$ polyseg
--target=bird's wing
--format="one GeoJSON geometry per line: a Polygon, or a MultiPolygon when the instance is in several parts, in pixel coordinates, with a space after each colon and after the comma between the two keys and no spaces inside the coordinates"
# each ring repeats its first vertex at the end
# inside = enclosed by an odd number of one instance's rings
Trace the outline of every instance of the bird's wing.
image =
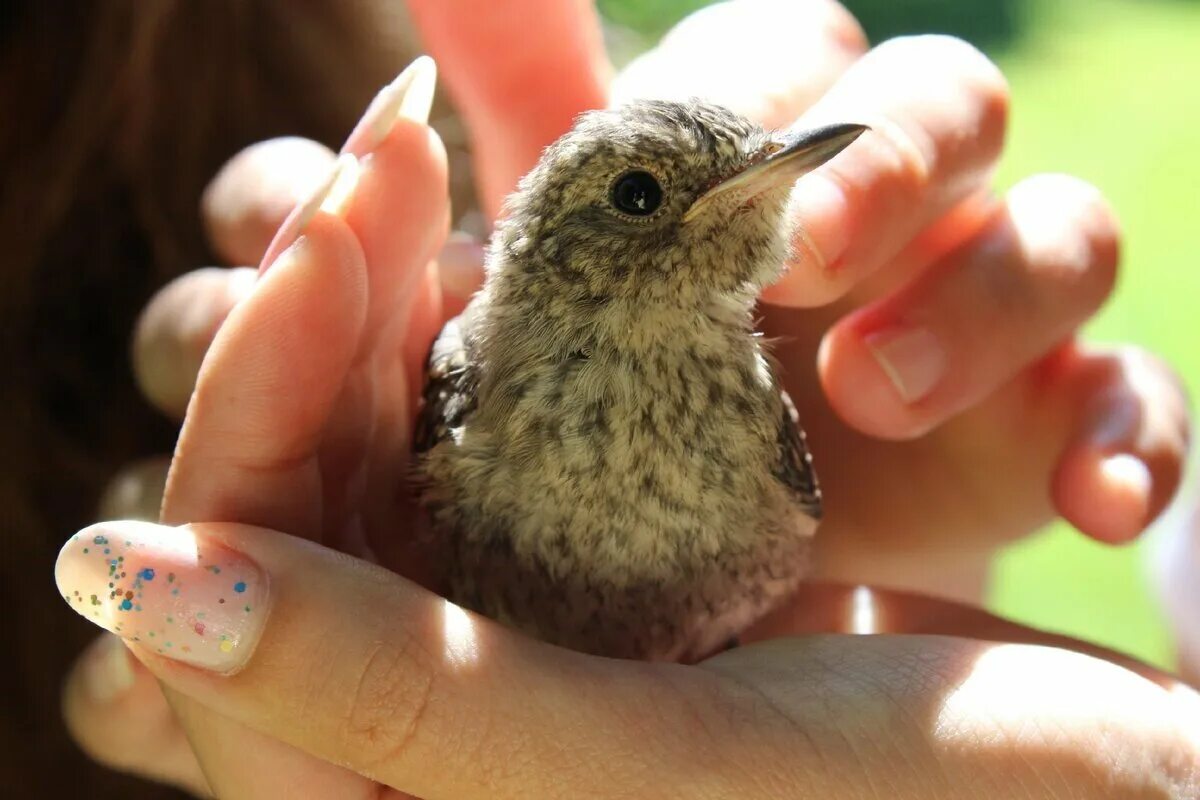
{"type": "Polygon", "coordinates": [[[452,430],[462,425],[465,417],[476,408],[477,370],[472,364],[464,332],[467,322],[465,314],[448,321],[433,345],[427,363],[422,406],[418,413],[413,436],[413,450],[418,454],[425,453],[450,436],[452,430]]]}
{"type": "Polygon", "coordinates": [[[775,473],[777,478],[792,491],[796,500],[808,515],[819,520],[822,515],[822,495],[810,452],[807,446],[805,434],[799,423],[797,411],[787,392],[780,389],[783,411],[778,434],[780,457],[775,473]]]}

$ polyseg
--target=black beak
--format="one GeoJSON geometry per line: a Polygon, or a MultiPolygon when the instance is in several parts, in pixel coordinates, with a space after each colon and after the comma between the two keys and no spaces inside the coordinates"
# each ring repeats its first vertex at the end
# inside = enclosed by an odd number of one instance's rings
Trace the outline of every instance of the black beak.
{"type": "Polygon", "coordinates": [[[847,123],[824,126],[819,128],[795,132],[781,132],[773,136],[764,150],[766,155],[708,190],[696,200],[684,215],[685,223],[718,198],[733,197],[745,200],[784,183],[792,183],[800,177],[827,162],[847,147],[869,128],[864,125],[847,123]]]}

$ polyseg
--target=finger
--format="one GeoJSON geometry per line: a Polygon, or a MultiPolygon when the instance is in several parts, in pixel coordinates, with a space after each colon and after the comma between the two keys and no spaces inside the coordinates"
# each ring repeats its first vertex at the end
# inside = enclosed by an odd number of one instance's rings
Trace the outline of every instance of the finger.
{"type": "Polygon", "coordinates": [[[611,103],[616,104],[639,98],[653,98],[682,101],[697,97],[730,108],[769,128],[785,127],[814,103],[868,47],[865,35],[853,16],[833,0],[747,0],[713,4],[693,13],[671,30],[656,47],[636,59],[613,81],[611,103]]]}
{"type": "Polygon", "coordinates": [[[814,307],[837,299],[888,262],[929,225],[985,184],[1001,151],[1008,107],[1008,89],[1001,73],[983,54],[963,41],[942,36],[896,38],[877,47],[855,64],[797,124],[804,127],[833,122],[860,122],[873,128],[845,152],[801,180],[793,192],[793,217],[797,226],[793,258],[784,277],[764,296],[773,303],[814,307]]]}
{"type": "Polygon", "coordinates": [[[1066,338],[1099,307],[1114,285],[1119,231],[1111,213],[1096,190],[1071,178],[1044,176],[1025,181],[1010,192],[1003,206],[978,235],[930,268],[905,288],[848,316],[831,329],[821,346],[820,367],[822,383],[833,408],[847,422],[865,433],[886,438],[915,438],[980,401],[1066,338]]]}
{"type": "Polygon", "coordinates": [[[483,282],[484,272],[485,251],[483,245],[469,234],[455,233],[449,238],[438,257],[439,279],[443,304],[443,315],[448,319],[460,313],[474,293],[483,282]]]}
{"type": "Polygon", "coordinates": [[[143,311],[136,325],[133,342],[133,364],[135,377],[142,392],[151,403],[173,419],[182,419],[193,391],[200,365],[218,329],[234,306],[252,290],[256,272],[248,268],[227,269],[206,267],[178,277],[157,292],[143,311]]]}
{"type": "Polygon", "coordinates": [[[845,798],[877,796],[882,785],[888,798],[962,798],[964,787],[974,787],[981,796],[1036,798],[1189,796],[1200,783],[1200,696],[1176,681],[1161,687],[1111,663],[1060,648],[922,635],[814,636],[730,649],[702,666],[752,688],[756,701],[800,725],[823,758],[819,771],[827,782],[812,796],[845,798]]]}
{"type": "Polygon", "coordinates": [[[116,627],[149,657],[177,658],[176,667],[201,675],[222,673],[218,683],[190,682],[169,667],[158,676],[223,717],[247,725],[315,755],[421,797],[567,796],[592,798],[610,778],[608,763],[617,763],[641,785],[683,778],[692,755],[678,743],[672,726],[687,713],[682,698],[666,695],[644,664],[626,662],[607,680],[609,663],[534,642],[454,606],[389,571],[264,529],[222,523],[171,528],[143,523],[121,523],[84,530],[65,546],[55,573],[65,597],[88,596],[108,582],[107,563],[83,551],[98,536],[123,545],[116,552],[137,570],[153,569],[153,580],[132,589],[142,610],[130,619],[101,591],[98,624],[116,627]],[[603,758],[565,765],[561,759],[572,753],[603,753],[603,758]],[[164,597],[159,579],[172,576],[182,593],[164,597]],[[174,635],[170,649],[161,642],[166,631],[174,635]],[[641,711],[653,702],[657,714],[646,717],[641,711]],[[547,773],[537,765],[564,765],[547,773]],[[198,634],[193,621],[206,625],[198,634]]]}
{"type": "Polygon", "coordinates": [[[426,797],[611,797],[638,794],[647,786],[673,786],[688,796],[773,797],[802,786],[813,797],[861,797],[883,784],[897,798],[960,798],[962,785],[989,786],[989,795],[1013,796],[1033,785],[1044,796],[1139,796],[1153,787],[1184,796],[1200,774],[1200,700],[1182,686],[1162,688],[1109,663],[1052,648],[976,642],[941,636],[809,636],[733,649],[697,668],[593,658],[534,642],[428,594],[393,573],[274,532],[232,525],[196,525],[175,529],[143,523],[110,523],[82,532],[65,547],[56,570],[60,588],[67,597],[108,581],[106,562],[81,553],[93,531],[107,530],[130,562],[173,573],[188,589],[186,597],[164,604],[161,595],[145,590],[141,617],[120,617],[106,604],[101,618],[109,624],[130,618],[131,648],[160,679],[224,715],[392,786],[426,797]],[[182,615],[210,614],[212,640],[189,636],[190,653],[146,644],[166,608],[182,615]],[[249,602],[272,607],[269,616],[226,625],[229,610],[215,602],[240,578],[249,602]]]}
{"type": "Polygon", "coordinates": [[[221,328],[207,358],[178,443],[162,509],[164,520],[205,518],[288,521],[297,533],[315,536],[321,527],[320,478],[316,462],[317,444],[358,348],[366,310],[366,270],[361,249],[343,219],[322,211],[306,223],[301,236],[258,281],[252,294],[236,307],[221,328]]]}
{"type": "MultiPolygon", "coordinates": [[[[315,536],[322,522],[316,448],[325,438],[352,452],[362,436],[379,432],[362,423],[354,432],[325,430],[336,402],[354,404],[353,420],[374,420],[385,412],[392,420],[408,420],[404,409],[374,409],[377,393],[367,385],[342,391],[353,358],[376,357],[365,348],[387,331],[401,341],[417,299],[427,296],[415,290],[445,235],[447,203],[444,150],[423,121],[432,101],[432,63],[419,60],[379,94],[348,141],[345,153],[318,192],[285,221],[264,259],[265,271],[253,294],[229,317],[204,368],[209,381],[201,378],[177,452],[163,510],[164,519],[216,518],[259,523],[315,536]],[[266,288],[265,281],[278,271],[285,275],[266,288]],[[275,255],[295,239],[287,254],[275,255]],[[333,213],[311,213],[324,206],[333,213]]],[[[405,383],[403,368],[395,375],[389,362],[379,368],[391,383],[405,383]]],[[[392,352],[383,347],[380,357],[390,358],[392,352]]]]}
{"type": "Polygon", "coordinates": [[[124,467],[110,481],[101,497],[96,516],[101,519],[118,517],[152,521],[158,521],[170,460],[167,456],[142,459],[124,467]]]}
{"type": "Polygon", "coordinates": [[[211,796],[207,784],[180,725],[166,702],[156,679],[128,651],[122,639],[105,633],[79,657],[68,675],[63,691],[63,713],[68,730],[75,741],[90,758],[110,768],[179,787],[196,796],[211,796]]]}
{"type": "Polygon", "coordinates": [[[516,187],[517,180],[534,166],[543,148],[568,130],[579,112],[603,106],[610,71],[597,14],[589,0],[520,0],[503,3],[475,3],[468,0],[409,0],[408,8],[426,46],[442,66],[445,83],[466,124],[470,136],[480,200],[488,219],[497,217],[503,198],[516,187]],[[517,42],[529,43],[514,51],[517,42]]]}
{"type": "MultiPolygon", "coordinates": [[[[394,354],[370,345],[388,331],[400,339],[412,302],[422,294],[414,290],[442,239],[447,223],[445,159],[440,143],[424,123],[432,98],[432,64],[426,59],[418,62],[382,91],[348,140],[337,166],[313,197],[291,213],[268,248],[255,292],[230,316],[206,360],[176,454],[163,511],[163,519],[217,518],[278,524],[315,540],[338,512],[324,485],[352,478],[353,463],[338,461],[329,444],[354,452],[363,436],[379,439],[374,386],[347,380],[354,363],[378,356],[389,360],[377,370],[392,379],[394,354]],[[359,411],[349,416],[355,430],[331,430],[335,410],[349,404],[359,411]]],[[[371,786],[340,767],[321,762],[173,695],[202,762],[222,778],[217,790],[227,796],[294,796],[298,787],[315,796],[375,796],[371,786]],[[255,752],[264,769],[248,769],[238,752],[255,752]]]]}
{"type": "Polygon", "coordinates": [[[1180,485],[1190,437],[1188,402],[1181,383],[1168,366],[1146,352],[1133,348],[1074,350],[1064,357],[1062,381],[1076,394],[1081,415],[1057,463],[1050,490],[1059,513],[1081,531],[1101,541],[1116,543],[1130,540],[1152,523],[1168,505],[1180,485]]]}
{"type": "Polygon", "coordinates": [[[742,646],[786,636],[840,633],[862,635],[889,634],[950,636],[990,641],[1043,645],[1067,649],[1114,663],[1168,688],[1178,685],[1179,679],[1122,653],[1067,636],[1039,630],[1015,623],[974,606],[910,592],[860,585],[811,582],[805,584],[785,602],[738,637],[742,646]]]}
{"type": "Polygon", "coordinates": [[[166,694],[170,710],[186,735],[192,751],[207,776],[212,795],[223,800],[258,800],[262,798],[365,800],[400,800],[389,794],[381,796],[378,786],[344,767],[322,761],[277,739],[215,714],[207,707],[168,688],[166,694]]]}
{"type": "Polygon", "coordinates": [[[205,190],[201,203],[202,219],[212,247],[230,265],[258,264],[281,223],[297,204],[311,193],[331,168],[335,156],[327,147],[313,141],[296,137],[284,137],[257,143],[244,149],[225,164],[205,190]]]}
{"type": "Polygon", "coordinates": [[[358,168],[353,193],[345,196],[344,218],[362,246],[368,269],[369,299],[364,344],[374,343],[383,327],[402,329],[415,295],[414,289],[445,240],[449,226],[449,204],[446,153],[439,137],[426,125],[433,99],[437,70],[431,58],[418,58],[374,99],[342,150],[357,157],[358,168]]]}

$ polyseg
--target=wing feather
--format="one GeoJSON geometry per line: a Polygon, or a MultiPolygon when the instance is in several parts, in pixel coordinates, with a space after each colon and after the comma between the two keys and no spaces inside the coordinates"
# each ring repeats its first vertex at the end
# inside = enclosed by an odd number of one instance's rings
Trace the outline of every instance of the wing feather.
{"type": "Polygon", "coordinates": [[[422,454],[449,438],[455,429],[461,427],[466,417],[477,407],[477,370],[471,361],[468,343],[464,335],[465,315],[449,320],[433,344],[427,363],[422,405],[418,413],[414,431],[413,446],[415,453],[422,454]]]}
{"type": "Polygon", "coordinates": [[[822,515],[822,494],[804,432],[800,425],[797,411],[786,391],[780,390],[783,408],[778,437],[780,459],[775,473],[777,478],[793,492],[797,501],[811,517],[819,520],[822,515]]]}

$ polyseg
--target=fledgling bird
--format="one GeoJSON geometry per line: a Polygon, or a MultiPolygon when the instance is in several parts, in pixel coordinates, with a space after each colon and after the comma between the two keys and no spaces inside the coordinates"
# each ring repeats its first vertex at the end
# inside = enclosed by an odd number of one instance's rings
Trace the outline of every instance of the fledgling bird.
{"type": "Polygon", "coordinates": [[[449,599],[545,640],[600,655],[657,660],[694,660],[715,651],[795,588],[804,573],[807,545],[822,511],[820,490],[795,412],[752,325],[755,297],[783,268],[791,233],[784,214],[793,181],[850,145],[866,127],[846,124],[797,133],[771,133],[725,109],[705,102],[638,101],[617,109],[584,113],[571,131],[549,147],[509,200],[489,251],[485,284],[458,318],[449,322],[433,346],[415,441],[420,496],[434,527],[438,559],[448,568],[449,599]]]}

